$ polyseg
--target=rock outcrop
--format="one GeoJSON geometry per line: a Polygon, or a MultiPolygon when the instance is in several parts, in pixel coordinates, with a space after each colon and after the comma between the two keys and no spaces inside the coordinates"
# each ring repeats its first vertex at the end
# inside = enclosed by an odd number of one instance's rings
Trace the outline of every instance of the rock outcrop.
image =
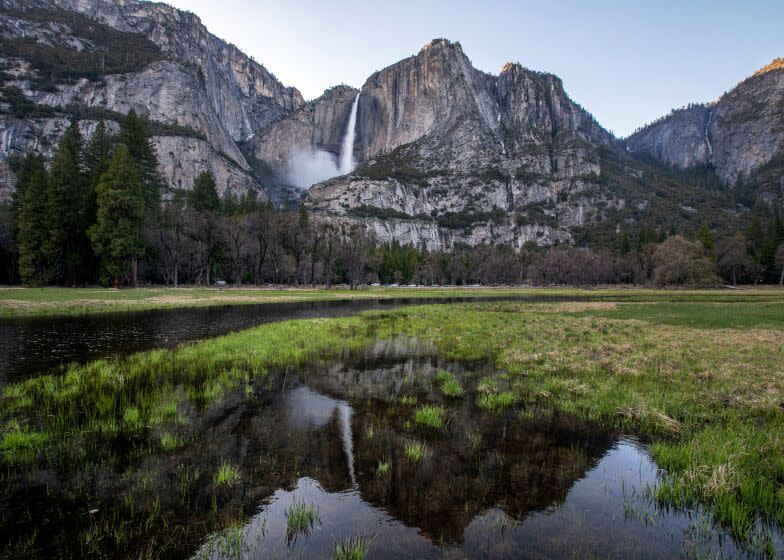
{"type": "Polygon", "coordinates": [[[784,173],[784,96],[784,61],[778,59],[739,84],[714,102],[678,110],[633,134],[627,140],[628,149],[635,154],[646,155],[681,170],[712,166],[720,179],[729,186],[757,181],[756,175],[771,165],[778,165],[778,184],[762,185],[780,189],[779,193],[784,193],[784,184],[781,180],[784,173]]]}

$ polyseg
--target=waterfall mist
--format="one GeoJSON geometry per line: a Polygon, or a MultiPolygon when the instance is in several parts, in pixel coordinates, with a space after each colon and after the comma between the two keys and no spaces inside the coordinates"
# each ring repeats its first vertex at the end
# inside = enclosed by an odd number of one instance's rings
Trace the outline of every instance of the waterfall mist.
{"type": "Polygon", "coordinates": [[[339,159],[330,153],[311,146],[295,146],[292,150],[287,168],[284,172],[284,179],[290,184],[304,190],[315,184],[340,175],[344,175],[353,171],[356,165],[353,153],[359,92],[353,102],[342,144],[339,159]]]}
{"type": "Polygon", "coordinates": [[[292,150],[289,162],[284,174],[285,181],[301,189],[307,189],[314,184],[341,175],[334,154],[308,146],[295,146],[292,150]]]}

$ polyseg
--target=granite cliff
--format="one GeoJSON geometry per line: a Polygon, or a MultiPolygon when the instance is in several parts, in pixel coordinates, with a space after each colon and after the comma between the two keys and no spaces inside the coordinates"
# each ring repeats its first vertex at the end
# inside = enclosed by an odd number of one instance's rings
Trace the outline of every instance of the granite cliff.
{"type": "Polygon", "coordinates": [[[691,106],[657,121],[623,141],[615,138],[569,97],[560,78],[509,62],[495,76],[474,68],[459,43],[436,38],[415,54],[371,75],[359,90],[346,86],[333,87],[315,100],[305,101],[296,89],[284,86],[258,62],[208,32],[195,15],[158,3],[129,0],[0,0],[0,198],[7,198],[14,181],[10,160],[32,149],[49,157],[70,120],[77,116],[86,135],[102,120],[112,129],[130,109],[149,117],[164,179],[173,187],[190,188],[196,175],[207,168],[215,174],[221,192],[253,191],[279,205],[301,200],[320,220],[367,225],[378,238],[438,247],[502,243],[521,248],[527,245],[614,243],[620,233],[644,225],[687,230],[707,220],[715,227],[735,228],[744,210],[733,197],[708,188],[693,177],[711,173],[721,184],[747,192],[746,199],[776,199],[784,190],[784,63],[775,61],[712,104],[691,106]],[[348,173],[339,160],[353,106],[357,108],[353,154],[357,167],[348,173]],[[311,187],[298,155],[303,154],[319,166],[311,187]]]}

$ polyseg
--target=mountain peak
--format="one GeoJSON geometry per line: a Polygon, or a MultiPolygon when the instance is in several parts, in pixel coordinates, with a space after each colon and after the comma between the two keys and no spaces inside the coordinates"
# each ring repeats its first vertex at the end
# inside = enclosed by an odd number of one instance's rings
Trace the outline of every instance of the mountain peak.
{"type": "Polygon", "coordinates": [[[778,57],[773,59],[770,63],[754,72],[753,76],[758,76],[770,72],[778,70],[784,69],[784,57],[778,57]]]}
{"type": "Polygon", "coordinates": [[[514,70],[516,69],[521,71],[522,67],[519,63],[508,62],[503,65],[500,74],[503,74],[514,70]]]}
{"type": "Polygon", "coordinates": [[[435,38],[424,45],[420,50],[420,54],[426,51],[436,47],[448,48],[449,47],[455,47],[458,49],[462,50],[461,46],[459,42],[453,42],[445,38],[435,38]]]}

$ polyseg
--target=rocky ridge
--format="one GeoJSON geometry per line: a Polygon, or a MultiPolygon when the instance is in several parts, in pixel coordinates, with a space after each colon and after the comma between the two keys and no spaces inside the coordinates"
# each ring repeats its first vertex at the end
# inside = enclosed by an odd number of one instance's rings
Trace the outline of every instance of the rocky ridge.
{"type": "Polygon", "coordinates": [[[777,59],[742,82],[714,102],[678,110],[636,132],[627,139],[628,150],[632,153],[653,158],[677,169],[712,168],[724,183],[731,186],[759,182],[759,186],[775,195],[784,196],[784,71],[784,61],[777,59]],[[779,171],[761,181],[758,175],[773,165],[779,171]]]}
{"type": "Polygon", "coordinates": [[[4,86],[16,88],[30,101],[40,107],[53,108],[57,114],[51,116],[18,118],[11,110],[0,115],[0,173],[8,178],[8,158],[33,149],[50,156],[65,123],[70,119],[69,108],[78,107],[86,116],[84,126],[89,128],[108,115],[112,121],[132,109],[156,122],[177,127],[155,136],[153,140],[158,149],[163,177],[173,186],[189,188],[200,170],[212,169],[223,191],[253,190],[265,196],[261,183],[240,149],[242,143],[278,119],[303,105],[304,101],[296,89],[285,87],[263,67],[232,46],[210,34],[195,15],[158,3],[127,0],[114,2],[106,0],[3,0],[0,4],[0,38],[13,44],[32,39],[38,44],[79,52],[111,52],[113,45],[99,44],[79,34],[81,19],[68,20],[68,14],[77,14],[108,28],[145,37],[160,50],[160,56],[131,72],[74,77],[40,87],[41,73],[25,58],[1,54],[5,77],[4,86]]]}

